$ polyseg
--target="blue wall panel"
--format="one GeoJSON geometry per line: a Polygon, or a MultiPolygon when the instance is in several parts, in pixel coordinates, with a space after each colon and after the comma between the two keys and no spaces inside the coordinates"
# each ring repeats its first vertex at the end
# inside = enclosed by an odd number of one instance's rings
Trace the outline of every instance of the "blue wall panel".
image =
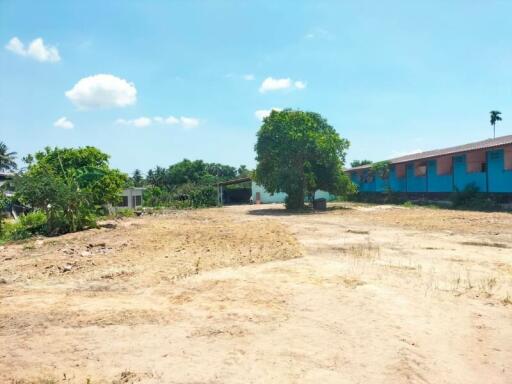
{"type": "Polygon", "coordinates": [[[376,175],[375,178],[375,190],[378,192],[385,192],[388,186],[388,181],[383,179],[380,177],[376,175]]]}
{"type": "Polygon", "coordinates": [[[489,192],[512,192],[512,170],[505,170],[504,167],[505,161],[503,148],[498,150],[490,151],[487,154],[488,169],[489,181],[489,192]]]}
{"type": "Polygon", "coordinates": [[[437,175],[437,160],[429,160],[427,166],[428,167],[427,174],[428,180],[427,182],[428,192],[452,192],[453,188],[453,177],[451,174],[447,175],[437,175]]]}
{"type": "Polygon", "coordinates": [[[487,192],[487,178],[485,172],[475,172],[469,173],[467,172],[466,155],[461,155],[453,158],[454,179],[454,185],[456,189],[463,190],[468,184],[474,183],[478,187],[480,192],[487,192]]]}
{"type": "Polygon", "coordinates": [[[406,179],[405,177],[399,178],[397,178],[396,173],[396,167],[393,165],[390,170],[389,180],[390,184],[391,190],[395,192],[404,192],[405,190],[406,179]]]}
{"type": "Polygon", "coordinates": [[[414,164],[407,164],[406,169],[406,179],[407,177],[406,185],[406,192],[426,192],[427,180],[426,176],[415,176],[414,169],[414,164]]]}
{"type": "MultiPolygon", "coordinates": [[[[374,180],[371,182],[364,183],[360,183],[360,191],[365,192],[375,192],[376,190],[376,186],[375,177],[374,180]]],[[[368,171],[364,171],[364,176],[367,176],[370,172],[368,171]]]]}

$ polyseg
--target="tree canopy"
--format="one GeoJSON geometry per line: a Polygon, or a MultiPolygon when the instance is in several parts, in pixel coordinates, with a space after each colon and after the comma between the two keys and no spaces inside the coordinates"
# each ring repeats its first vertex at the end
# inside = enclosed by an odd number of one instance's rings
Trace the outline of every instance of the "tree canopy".
{"type": "Polygon", "coordinates": [[[358,167],[360,166],[372,164],[372,161],[368,160],[356,160],[352,161],[351,164],[350,164],[352,168],[358,167]]]}
{"type": "Polygon", "coordinates": [[[195,160],[193,161],[186,159],[182,161],[165,168],[158,166],[154,169],[148,171],[146,179],[146,184],[172,190],[182,185],[188,184],[207,185],[213,184],[217,182],[244,176],[249,172],[243,164],[237,169],[234,167],[217,163],[208,163],[201,160],[195,160]]]}
{"type": "Polygon", "coordinates": [[[47,147],[42,151],[35,153],[28,165],[27,170],[16,178],[15,183],[16,198],[21,202],[33,208],[44,211],[48,218],[48,230],[50,234],[59,232],[74,231],[90,224],[98,207],[107,204],[116,204],[128,177],[118,170],[110,168],[108,162],[109,156],[94,147],[74,148],[53,148],[47,147]]]}
{"type": "Polygon", "coordinates": [[[17,166],[15,161],[17,153],[15,152],[9,151],[8,147],[7,146],[4,142],[0,141],[0,172],[3,171],[11,171],[16,170],[17,166]]]}
{"type": "Polygon", "coordinates": [[[342,194],[350,188],[351,182],[343,171],[346,151],[349,146],[349,141],[340,137],[336,130],[318,113],[287,109],[282,111],[272,111],[270,115],[265,118],[257,136],[256,150],[258,163],[255,174],[255,180],[271,193],[284,192],[288,195],[286,203],[287,208],[303,208],[305,196],[313,197],[315,191],[319,189],[335,194],[342,194]]]}

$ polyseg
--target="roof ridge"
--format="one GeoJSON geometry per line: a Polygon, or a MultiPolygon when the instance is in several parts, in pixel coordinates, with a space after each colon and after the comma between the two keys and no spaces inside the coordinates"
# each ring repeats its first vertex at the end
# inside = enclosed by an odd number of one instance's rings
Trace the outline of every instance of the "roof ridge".
{"type": "MultiPolygon", "coordinates": [[[[491,148],[504,145],[512,144],[512,135],[499,136],[501,137],[487,139],[465,144],[419,152],[393,158],[386,160],[393,164],[398,164],[406,162],[443,156],[452,155],[459,153],[491,148]]],[[[347,171],[371,168],[371,164],[350,168],[347,171]]]]}

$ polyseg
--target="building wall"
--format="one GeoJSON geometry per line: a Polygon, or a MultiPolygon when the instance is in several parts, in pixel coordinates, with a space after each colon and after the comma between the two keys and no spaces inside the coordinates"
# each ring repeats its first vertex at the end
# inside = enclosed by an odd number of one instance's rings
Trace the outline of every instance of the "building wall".
{"type": "Polygon", "coordinates": [[[406,192],[427,192],[427,176],[415,176],[415,164],[411,163],[407,164],[406,171],[406,192]]]}
{"type": "Polygon", "coordinates": [[[390,170],[389,179],[389,186],[392,191],[399,192],[405,192],[406,188],[405,165],[392,165],[390,170]]]}
{"type": "MultiPolygon", "coordinates": [[[[428,169],[427,172],[427,184],[429,192],[451,192],[453,188],[453,177],[451,173],[439,174],[439,170],[438,167],[439,165],[437,160],[430,160],[427,164],[428,169]]],[[[442,165],[445,171],[445,164],[443,161],[442,165]]]]}
{"type": "Polygon", "coordinates": [[[505,155],[508,154],[506,149],[498,149],[500,150],[489,151],[487,155],[488,163],[488,175],[489,179],[488,183],[489,187],[489,192],[512,192],[512,169],[506,169],[505,155]]]}
{"type": "Polygon", "coordinates": [[[392,165],[390,169],[389,180],[383,180],[377,176],[371,182],[363,182],[367,179],[368,171],[351,172],[351,179],[358,187],[360,192],[384,192],[388,186],[395,192],[426,193],[424,192],[447,193],[452,192],[456,189],[462,190],[469,184],[474,183],[481,192],[502,193],[512,193],[512,144],[502,148],[486,151],[476,151],[454,156],[446,156],[426,161],[426,175],[418,176],[422,171],[423,162],[392,165]]]}
{"type": "Polygon", "coordinates": [[[476,185],[481,192],[487,192],[487,180],[485,172],[468,172],[467,155],[461,155],[453,157],[454,177],[454,188],[459,190],[463,190],[466,186],[472,183],[476,185]]]}
{"type": "Polygon", "coordinates": [[[127,208],[134,209],[138,207],[143,205],[143,188],[127,188],[122,192],[121,196],[123,197],[127,197],[127,205],[122,208],[127,208]],[[140,197],[140,204],[136,205],[134,205],[134,198],[136,197],[140,197]]]}
{"type": "MultiPolygon", "coordinates": [[[[275,193],[276,194],[271,194],[265,190],[265,188],[257,184],[253,180],[252,185],[252,198],[253,202],[256,202],[256,193],[259,192],[260,194],[260,199],[261,203],[265,204],[272,203],[284,203],[287,196],[287,194],[283,192],[275,193]]],[[[315,192],[315,199],[324,198],[329,201],[332,200],[336,197],[324,191],[319,190],[315,192]]]]}

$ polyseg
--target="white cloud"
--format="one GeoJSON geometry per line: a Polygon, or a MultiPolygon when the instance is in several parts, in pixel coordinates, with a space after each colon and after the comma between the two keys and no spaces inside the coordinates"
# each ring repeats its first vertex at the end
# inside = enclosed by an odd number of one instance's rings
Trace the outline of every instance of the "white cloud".
{"type": "Polygon", "coordinates": [[[134,119],[123,119],[121,118],[116,120],[115,123],[119,125],[123,125],[139,127],[147,127],[153,124],[172,125],[178,125],[184,128],[193,128],[197,127],[200,123],[200,119],[193,117],[184,117],[186,116],[179,117],[169,116],[166,118],[159,116],[151,118],[147,117],[141,117],[134,119]]]}
{"type": "Polygon", "coordinates": [[[274,91],[277,90],[290,88],[292,83],[291,82],[290,78],[275,79],[271,77],[267,77],[262,83],[259,89],[260,92],[263,93],[270,91],[274,91]]]}
{"type": "Polygon", "coordinates": [[[252,74],[247,74],[243,76],[244,80],[251,81],[255,79],[255,76],[252,74]]]}
{"type": "Polygon", "coordinates": [[[56,62],[60,61],[60,56],[57,48],[53,46],[45,45],[42,38],[37,38],[32,41],[26,49],[23,42],[17,37],[13,37],[4,48],[16,54],[23,56],[29,57],[38,61],[43,62],[56,62]]]}
{"type": "Polygon", "coordinates": [[[181,125],[185,128],[194,128],[198,126],[199,124],[199,119],[191,117],[180,117],[180,121],[181,125]]]}
{"type": "Polygon", "coordinates": [[[128,125],[138,127],[145,127],[150,126],[153,122],[151,118],[145,117],[140,117],[138,118],[129,120],[123,119],[118,119],[116,120],[116,124],[123,125],[128,125]]]}
{"type": "Polygon", "coordinates": [[[150,118],[146,117],[141,117],[133,120],[133,125],[137,127],[144,127],[148,126],[152,124],[152,120],[150,118]]]}
{"type": "Polygon", "coordinates": [[[296,81],[292,82],[291,78],[284,78],[276,79],[272,77],[267,77],[260,86],[259,91],[261,93],[265,93],[269,91],[273,91],[292,88],[299,89],[304,89],[307,85],[302,81],[296,81]]]}
{"type": "Polygon", "coordinates": [[[174,125],[179,124],[180,120],[177,118],[173,116],[170,116],[165,119],[165,123],[169,125],[174,125]]]}
{"type": "Polygon", "coordinates": [[[6,49],[15,53],[16,54],[20,55],[25,56],[27,53],[24,47],[24,45],[17,37],[13,37],[8,43],[5,47],[6,49]]]}
{"type": "Polygon", "coordinates": [[[305,35],[305,39],[309,40],[318,39],[329,40],[333,40],[334,36],[334,35],[327,30],[322,28],[315,28],[315,29],[311,31],[305,35]]]}
{"type": "Polygon", "coordinates": [[[266,117],[269,116],[272,110],[279,111],[283,110],[282,109],[273,107],[275,108],[273,108],[268,110],[256,110],[254,114],[257,119],[261,121],[266,117]]]}
{"type": "Polygon", "coordinates": [[[56,127],[66,129],[72,129],[74,128],[74,124],[64,116],[56,120],[53,125],[56,127]]]}
{"type": "Polygon", "coordinates": [[[299,89],[303,89],[306,88],[306,84],[302,81],[295,81],[294,84],[295,88],[299,89]]]}
{"type": "Polygon", "coordinates": [[[74,104],[78,107],[84,109],[100,108],[125,107],[136,103],[136,99],[137,91],[134,84],[110,74],[99,74],[87,77],[81,79],[74,85],[72,89],[65,92],[66,97],[74,104]]]}

